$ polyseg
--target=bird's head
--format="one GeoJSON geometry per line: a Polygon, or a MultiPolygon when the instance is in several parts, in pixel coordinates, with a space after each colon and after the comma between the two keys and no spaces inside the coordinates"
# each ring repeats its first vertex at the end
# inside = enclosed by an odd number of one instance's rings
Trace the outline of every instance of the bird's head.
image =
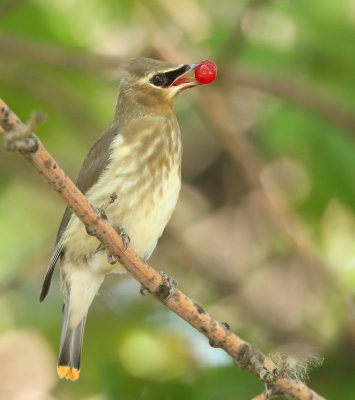
{"type": "Polygon", "coordinates": [[[123,77],[121,81],[120,92],[124,97],[128,96],[137,103],[144,106],[159,107],[171,106],[173,101],[177,95],[186,89],[195,86],[199,84],[195,78],[193,71],[199,64],[176,64],[154,60],[147,58],[137,58],[131,60],[124,69],[123,77]]]}

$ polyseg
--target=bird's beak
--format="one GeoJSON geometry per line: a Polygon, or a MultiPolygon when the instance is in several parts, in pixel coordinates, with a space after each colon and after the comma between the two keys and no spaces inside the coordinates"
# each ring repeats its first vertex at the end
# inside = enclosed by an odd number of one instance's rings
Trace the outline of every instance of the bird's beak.
{"type": "Polygon", "coordinates": [[[186,65],[188,68],[185,72],[180,75],[171,83],[170,87],[177,86],[180,88],[186,88],[195,86],[200,84],[195,78],[193,72],[195,69],[199,64],[197,63],[195,64],[188,64],[186,65]]]}

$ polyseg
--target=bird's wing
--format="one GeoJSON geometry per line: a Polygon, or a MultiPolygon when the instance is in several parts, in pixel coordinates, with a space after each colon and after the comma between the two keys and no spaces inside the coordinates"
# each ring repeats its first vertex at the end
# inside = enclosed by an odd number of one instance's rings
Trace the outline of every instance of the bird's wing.
{"type": "MultiPolygon", "coordinates": [[[[82,165],[77,178],[76,185],[84,194],[95,184],[106,167],[109,160],[109,151],[110,145],[114,137],[119,134],[118,129],[116,124],[112,123],[106,131],[93,146],[86,157],[82,165]]],[[[47,295],[50,287],[51,281],[55,266],[58,260],[63,253],[62,242],[64,233],[72,215],[71,209],[66,208],[57,233],[56,239],[55,248],[49,263],[43,283],[39,301],[43,301],[47,295]]]]}

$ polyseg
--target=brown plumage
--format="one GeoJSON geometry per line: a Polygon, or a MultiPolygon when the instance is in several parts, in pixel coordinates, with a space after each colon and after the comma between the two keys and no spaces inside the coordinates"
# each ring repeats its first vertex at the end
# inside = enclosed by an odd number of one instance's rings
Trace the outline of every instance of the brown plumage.
{"type": "MultiPolygon", "coordinates": [[[[130,238],[130,245],[145,260],[149,258],[175,207],[178,197],[181,181],[181,148],[180,130],[172,109],[173,101],[178,93],[187,88],[198,84],[195,79],[187,75],[197,64],[177,65],[144,58],[133,59],[126,67],[121,83],[114,120],[106,131],[90,150],[78,174],[77,185],[93,205],[99,207],[106,203],[112,193],[117,193],[117,199],[105,209],[109,222],[115,227],[123,227],[130,238]]],[[[47,295],[55,265],[59,262],[64,302],[64,315],[58,366],[59,377],[75,380],[79,375],[82,340],[87,311],[107,273],[126,271],[119,263],[113,265],[108,262],[106,251],[95,237],[87,235],[85,228],[78,218],[67,209],[64,214],[57,236],[55,250],[51,259],[44,282],[40,299],[43,300],[47,295]]]]}

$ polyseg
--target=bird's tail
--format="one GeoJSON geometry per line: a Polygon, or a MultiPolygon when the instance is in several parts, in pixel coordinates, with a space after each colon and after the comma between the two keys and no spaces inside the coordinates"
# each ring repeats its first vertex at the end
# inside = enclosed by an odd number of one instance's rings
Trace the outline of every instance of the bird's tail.
{"type": "Polygon", "coordinates": [[[85,323],[86,319],[86,314],[75,328],[71,329],[69,325],[69,320],[70,314],[68,305],[64,305],[64,313],[60,345],[59,358],[57,370],[58,374],[61,379],[64,378],[74,381],[79,378],[80,370],[80,363],[81,353],[85,323]]]}

